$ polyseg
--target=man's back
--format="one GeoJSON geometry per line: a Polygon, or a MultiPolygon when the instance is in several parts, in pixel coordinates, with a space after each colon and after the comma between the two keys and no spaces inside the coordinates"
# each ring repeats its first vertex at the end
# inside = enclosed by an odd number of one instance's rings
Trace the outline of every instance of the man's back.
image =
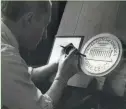
{"type": "MultiPolygon", "coordinates": [[[[2,23],[1,28],[2,26],[1,41],[1,64],[2,68],[1,73],[2,79],[1,83],[2,83],[1,87],[2,91],[1,96],[2,94],[2,106],[8,107],[10,109],[19,109],[17,108],[25,109],[29,109],[27,108],[34,109],[40,109],[48,105],[48,102],[44,100],[48,98],[46,97],[44,97],[39,90],[40,89],[37,89],[31,80],[31,76],[29,72],[28,74],[28,67],[24,60],[21,57],[19,53],[18,46],[18,44],[15,38],[11,32],[7,27],[7,26],[2,23]]],[[[51,108],[51,103],[49,107],[51,108]]]]}

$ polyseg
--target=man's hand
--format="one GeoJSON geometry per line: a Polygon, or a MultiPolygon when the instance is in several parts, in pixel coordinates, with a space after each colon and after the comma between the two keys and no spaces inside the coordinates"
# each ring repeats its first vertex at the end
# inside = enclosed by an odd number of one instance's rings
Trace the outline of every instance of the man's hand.
{"type": "Polygon", "coordinates": [[[78,67],[77,69],[78,59],[78,55],[75,54],[79,51],[73,47],[67,55],[64,50],[64,49],[62,50],[61,55],[59,60],[58,69],[57,73],[52,85],[46,94],[50,96],[53,102],[54,107],[57,103],[58,103],[59,99],[61,97],[61,93],[62,94],[64,89],[67,84],[67,82],[71,76],[72,77],[76,72],[77,74],[78,67]]]}
{"type": "Polygon", "coordinates": [[[67,56],[65,52],[63,51],[65,50],[62,50],[61,55],[59,60],[58,71],[56,75],[56,78],[60,78],[60,77],[64,79],[66,83],[68,81],[70,77],[72,77],[76,72],[77,74],[78,66],[77,68],[78,60],[78,55],[75,54],[79,51],[77,49],[73,48],[73,50],[72,48],[67,56]]]}

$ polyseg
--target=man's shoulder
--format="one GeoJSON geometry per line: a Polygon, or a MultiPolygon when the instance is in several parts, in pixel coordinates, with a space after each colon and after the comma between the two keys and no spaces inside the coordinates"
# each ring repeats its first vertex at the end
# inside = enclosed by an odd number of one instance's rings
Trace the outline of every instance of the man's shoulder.
{"type": "Polygon", "coordinates": [[[1,43],[1,61],[2,67],[3,69],[9,67],[7,68],[16,67],[18,66],[19,69],[19,67],[22,68],[20,67],[27,69],[27,65],[20,55],[19,51],[14,47],[6,43],[1,43]]]}
{"type": "Polygon", "coordinates": [[[4,43],[2,40],[1,42],[1,56],[10,56],[10,53],[12,56],[12,54],[16,55],[20,55],[18,50],[14,47],[11,45],[7,43],[4,43]]]}
{"type": "Polygon", "coordinates": [[[8,72],[27,72],[28,68],[27,64],[25,62],[20,55],[18,48],[16,42],[17,44],[16,40],[12,40],[15,38],[11,37],[11,35],[6,33],[7,32],[2,31],[4,32],[1,32],[1,59],[2,73],[4,73],[4,74],[8,72]]]}

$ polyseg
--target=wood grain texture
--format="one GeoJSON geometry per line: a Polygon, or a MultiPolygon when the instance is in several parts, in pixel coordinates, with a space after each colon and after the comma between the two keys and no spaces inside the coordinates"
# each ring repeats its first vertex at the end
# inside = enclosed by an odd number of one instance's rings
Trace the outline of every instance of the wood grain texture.
{"type": "Polygon", "coordinates": [[[78,20],[80,13],[83,3],[83,1],[77,2],[78,1],[75,1],[71,2],[67,2],[64,12],[63,16],[62,17],[61,21],[57,34],[57,36],[62,36],[73,35],[77,24],[78,22],[78,20]]]}

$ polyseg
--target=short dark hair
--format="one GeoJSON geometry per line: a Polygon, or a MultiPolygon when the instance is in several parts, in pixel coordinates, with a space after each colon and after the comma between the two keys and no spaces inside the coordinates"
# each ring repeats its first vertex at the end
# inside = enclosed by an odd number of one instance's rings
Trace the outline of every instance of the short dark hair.
{"type": "Polygon", "coordinates": [[[24,15],[24,13],[28,12],[31,8],[31,7],[36,6],[36,9],[37,13],[44,13],[48,12],[50,3],[50,1],[1,1],[1,10],[2,16],[4,16],[10,19],[11,20],[15,21],[19,19],[17,18],[19,18],[24,15]]]}

